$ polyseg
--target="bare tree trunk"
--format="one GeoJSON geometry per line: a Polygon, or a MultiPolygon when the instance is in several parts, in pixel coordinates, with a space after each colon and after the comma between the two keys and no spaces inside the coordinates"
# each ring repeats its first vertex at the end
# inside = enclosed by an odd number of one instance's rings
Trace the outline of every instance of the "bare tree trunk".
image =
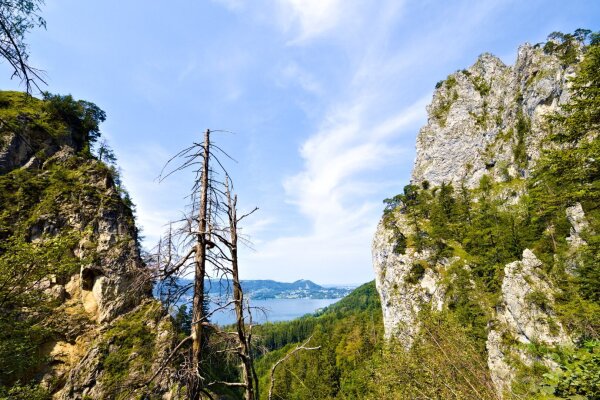
{"type": "Polygon", "coordinates": [[[210,145],[210,130],[207,129],[204,137],[204,150],[200,189],[200,197],[198,214],[199,222],[196,244],[195,259],[194,289],[191,336],[192,338],[192,365],[194,377],[192,379],[193,383],[188,390],[188,397],[192,400],[196,400],[200,398],[201,388],[201,373],[200,369],[204,344],[203,325],[205,323],[204,306],[205,297],[204,288],[204,281],[206,269],[206,234],[207,226],[209,171],[210,145]]]}
{"type": "Polygon", "coordinates": [[[237,241],[238,243],[237,228],[237,214],[236,210],[237,202],[237,195],[232,199],[229,187],[229,183],[226,179],[226,192],[228,203],[230,230],[230,248],[232,269],[233,291],[234,301],[236,316],[236,325],[240,348],[239,353],[241,361],[242,377],[245,388],[244,400],[253,400],[257,398],[255,391],[257,389],[254,385],[255,381],[252,356],[250,349],[249,339],[246,335],[244,319],[244,303],[243,292],[239,278],[238,254],[237,241]]]}

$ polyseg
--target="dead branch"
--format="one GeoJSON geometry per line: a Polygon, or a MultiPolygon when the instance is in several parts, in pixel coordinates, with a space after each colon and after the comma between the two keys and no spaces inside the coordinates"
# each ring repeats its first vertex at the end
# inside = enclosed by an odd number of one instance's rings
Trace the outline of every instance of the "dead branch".
{"type": "Polygon", "coordinates": [[[321,346],[311,347],[306,347],[312,338],[312,334],[306,341],[289,352],[282,358],[275,362],[271,368],[270,375],[270,384],[268,396],[268,400],[272,400],[272,394],[275,382],[275,371],[278,366],[286,361],[295,354],[300,351],[304,351],[317,350],[321,348],[321,346]]]}

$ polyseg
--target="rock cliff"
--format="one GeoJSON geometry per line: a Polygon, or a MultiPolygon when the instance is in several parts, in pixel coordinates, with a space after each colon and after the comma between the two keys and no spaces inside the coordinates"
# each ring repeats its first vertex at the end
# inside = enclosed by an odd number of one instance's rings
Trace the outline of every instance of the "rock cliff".
{"type": "Polygon", "coordinates": [[[387,208],[374,236],[372,249],[377,288],[381,298],[386,338],[398,340],[405,348],[410,348],[419,331],[423,311],[446,312],[461,320],[472,339],[486,351],[489,373],[499,396],[511,397],[515,381],[523,387],[523,370],[539,368],[549,371],[557,370],[559,366],[548,352],[535,352],[533,348],[571,348],[581,336],[566,327],[567,318],[557,316],[556,298],[564,304],[566,286],[560,281],[574,275],[580,261],[578,249],[587,245],[581,233],[591,229],[581,204],[572,202],[556,209],[554,222],[540,222],[531,213],[548,216],[547,211],[533,204],[528,191],[540,190],[530,178],[545,149],[554,146],[548,138],[552,130],[548,116],[557,114],[570,99],[571,80],[586,50],[582,43],[571,41],[570,62],[566,62],[565,53],[550,51],[558,45],[521,45],[514,66],[508,66],[495,56],[484,53],[470,68],[450,74],[447,79],[438,83],[428,110],[428,120],[417,136],[417,154],[411,180],[404,193],[386,201],[387,208]]]}
{"type": "Polygon", "coordinates": [[[548,131],[544,128],[545,116],[557,111],[559,106],[568,100],[568,77],[573,75],[574,66],[565,67],[557,54],[546,54],[541,47],[525,44],[519,48],[514,66],[506,66],[499,58],[485,53],[469,68],[453,73],[444,81],[439,83],[428,109],[428,123],[420,131],[417,138],[417,155],[412,175],[412,181],[417,184],[427,181],[436,186],[443,182],[465,184],[469,187],[475,187],[484,174],[490,174],[497,180],[506,180],[517,177],[526,177],[540,154],[542,140],[548,131]]]}
{"type": "MultiPolygon", "coordinates": [[[[18,279],[1,278],[0,286],[13,288],[12,292],[0,291],[0,307],[12,317],[23,321],[28,330],[40,328],[43,332],[31,350],[42,353],[18,366],[19,372],[0,374],[0,386],[31,379],[58,399],[89,399],[132,398],[139,387],[162,364],[175,340],[170,318],[151,296],[151,286],[146,268],[140,256],[137,233],[129,200],[119,185],[116,170],[91,156],[89,148],[103,114],[93,104],[74,100],[68,96],[53,96],[43,101],[12,92],[1,92],[0,97],[0,175],[2,211],[0,233],[4,244],[0,249],[0,266],[5,274],[12,267],[30,269],[18,279]]],[[[151,389],[144,388],[150,397],[160,398],[168,392],[167,377],[160,376],[152,382],[151,389]]],[[[18,340],[18,332],[10,333],[2,339],[8,344],[18,340]]],[[[19,362],[7,358],[5,362],[19,362]]]]}

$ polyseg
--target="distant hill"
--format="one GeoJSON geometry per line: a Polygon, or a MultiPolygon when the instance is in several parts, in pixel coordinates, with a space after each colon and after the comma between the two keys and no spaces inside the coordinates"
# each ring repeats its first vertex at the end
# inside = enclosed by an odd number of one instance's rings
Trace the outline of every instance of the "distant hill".
{"type": "MultiPolygon", "coordinates": [[[[279,282],[271,280],[242,280],[241,283],[246,297],[254,300],[277,299],[337,299],[342,298],[349,294],[354,288],[350,286],[338,287],[323,287],[309,280],[299,280],[290,283],[286,282],[279,282]]],[[[211,279],[206,281],[206,292],[212,297],[231,297],[232,289],[232,283],[229,281],[222,281],[218,279],[211,279]]],[[[180,286],[191,285],[192,281],[188,279],[182,279],[178,281],[180,286]]],[[[160,297],[158,286],[155,289],[155,296],[160,297]]],[[[181,299],[184,299],[191,294],[191,288],[189,293],[181,299]]]]}
{"type": "MultiPolygon", "coordinates": [[[[268,280],[242,280],[241,282],[245,295],[255,300],[270,299],[297,299],[301,298],[316,299],[329,299],[342,298],[352,291],[350,288],[332,287],[325,288],[309,280],[298,280],[291,283],[268,280]]],[[[223,296],[231,293],[231,283],[213,279],[209,281],[207,289],[211,295],[223,296]]]]}

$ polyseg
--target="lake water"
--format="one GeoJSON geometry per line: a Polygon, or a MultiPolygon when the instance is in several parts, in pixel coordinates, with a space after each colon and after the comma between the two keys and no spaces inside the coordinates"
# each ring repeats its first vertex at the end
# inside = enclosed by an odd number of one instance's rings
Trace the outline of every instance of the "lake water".
{"type": "MultiPolygon", "coordinates": [[[[274,322],[291,320],[307,314],[313,313],[319,309],[326,307],[336,302],[341,299],[268,299],[264,300],[257,300],[251,301],[251,307],[257,307],[263,309],[264,313],[254,308],[252,312],[254,323],[274,322]]],[[[220,311],[213,314],[211,319],[213,323],[221,325],[231,324],[235,322],[235,314],[232,309],[231,311],[220,311]]]]}

